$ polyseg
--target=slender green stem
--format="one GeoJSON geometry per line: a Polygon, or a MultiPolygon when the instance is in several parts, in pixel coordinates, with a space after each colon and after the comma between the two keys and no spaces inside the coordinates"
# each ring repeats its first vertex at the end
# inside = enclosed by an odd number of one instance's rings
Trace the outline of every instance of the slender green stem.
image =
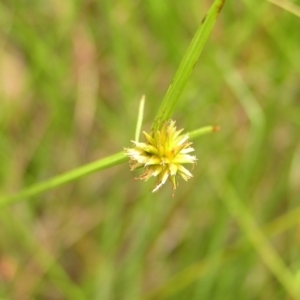
{"type": "Polygon", "coordinates": [[[46,181],[39,183],[27,188],[20,192],[16,194],[9,196],[1,197],[0,202],[0,209],[17,202],[22,200],[22,199],[31,197],[46,191],[57,187],[64,184],[74,181],[87,175],[108,168],[126,161],[127,157],[125,156],[124,152],[120,152],[115,154],[83,166],[70,171],[60,175],[54,177],[46,181]]]}
{"type": "Polygon", "coordinates": [[[135,136],[135,141],[138,142],[141,130],[143,118],[144,113],[145,99],[145,95],[143,95],[140,101],[138,116],[136,129],[135,136]]]}
{"type": "Polygon", "coordinates": [[[170,86],[169,87],[156,115],[153,125],[153,130],[158,130],[163,122],[169,119],[173,112],[181,94],[202,51],[210,33],[215,23],[219,13],[222,8],[224,4],[225,0],[216,0],[213,4],[197,30],[182,60],[170,86]]]}
{"type": "Polygon", "coordinates": [[[208,126],[202,127],[196,130],[189,132],[189,137],[191,140],[194,139],[199,136],[209,133],[215,132],[220,130],[219,126],[214,126],[210,125],[208,126]]]}

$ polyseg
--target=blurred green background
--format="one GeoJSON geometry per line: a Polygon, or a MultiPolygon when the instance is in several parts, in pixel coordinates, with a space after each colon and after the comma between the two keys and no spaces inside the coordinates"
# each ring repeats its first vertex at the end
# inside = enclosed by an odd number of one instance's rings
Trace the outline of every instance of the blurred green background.
{"type": "MultiPolygon", "coordinates": [[[[152,183],[133,180],[140,172],[130,172],[127,164],[122,164],[5,208],[0,213],[0,299],[240,299],[290,299],[286,290],[266,265],[255,247],[248,240],[247,235],[226,203],[228,185],[233,189],[240,202],[244,204],[300,286],[300,213],[299,209],[300,189],[300,18],[265,1],[251,0],[227,1],[182,96],[174,116],[179,128],[190,131],[208,124],[221,125],[221,132],[201,137],[194,141],[198,162],[193,172],[194,178],[186,183],[181,181],[173,199],[170,186],[165,186],[157,193],[151,194],[152,183]]],[[[143,130],[149,130],[162,99],[193,35],[212,2],[207,0],[164,1],[158,0],[135,1],[89,0],[47,0],[41,1],[1,0],[0,5],[0,195],[10,194],[30,185],[120,151],[131,144],[134,135],[139,99],[146,94],[146,104],[143,130]]]]}

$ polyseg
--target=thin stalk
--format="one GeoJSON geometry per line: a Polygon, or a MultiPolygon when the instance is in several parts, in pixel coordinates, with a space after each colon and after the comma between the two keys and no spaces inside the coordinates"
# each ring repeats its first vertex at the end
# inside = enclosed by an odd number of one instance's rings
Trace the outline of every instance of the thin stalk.
{"type": "Polygon", "coordinates": [[[209,133],[216,132],[220,130],[220,127],[218,126],[214,126],[210,125],[208,126],[202,127],[196,130],[192,131],[188,133],[189,137],[190,140],[194,139],[199,136],[209,133]]]}
{"type": "Polygon", "coordinates": [[[181,94],[187,82],[198,59],[202,51],[210,33],[223,6],[226,0],[216,0],[213,4],[209,10],[207,14],[203,19],[190,44],[179,66],[171,84],[168,89],[159,108],[152,127],[153,130],[158,130],[161,126],[162,122],[170,119],[173,112],[181,94]]]}
{"type": "Polygon", "coordinates": [[[135,141],[138,143],[141,130],[143,119],[144,112],[145,100],[145,95],[143,95],[140,101],[139,108],[137,123],[135,135],[135,141]]]}
{"type": "Polygon", "coordinates": [[[0,202],[0,210],[7,206],[27,198],[35,196],[41,193],[67,183],[74,181],[87,175],[108,168],[126,161],[127,157],[125,156],[124,152],[120,152],[115,154],[88,164],[65,173],[54,177],[50,179],[40,183],[35,184],[13,195],[1,197],[0,202]]]}

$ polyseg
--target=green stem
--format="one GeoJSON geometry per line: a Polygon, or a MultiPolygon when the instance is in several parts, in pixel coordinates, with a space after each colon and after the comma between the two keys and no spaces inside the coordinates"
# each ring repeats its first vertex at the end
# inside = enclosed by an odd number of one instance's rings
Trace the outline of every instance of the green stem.
{"type": "Polygon", "coordinates": [[[160,106],[154,121],[152,129],[157,131],[161,126],[162,122],[170,119],[173,112],[181,94],[202,51],[210,33],[223,6],[226,0],[216,0],[211,7],[198,28],[182,60],[170,86],[169,87],[163,100],[160,106]]]}
{"type": "Polygon", "coordinates": [[[126,161],[127,157],[125,156],[124,152],[120,152],[115,154],[83,166],[70,171],[60,175],[54,177],[46,181],[39,183],[27,188],[20,192],[16,194],[9,196],[3,197],[0,201],[0,209],[17,202],[22,200],[36,195],[59,186],[76,180],[89,174],[108,168],[126,161]]]}
{"type": "Polygon", "coordinates": [[[140,101],[139,108],[137,123],[135,135],[135,141],[138,142],[142,126],[144,112],[145,100],[145,95],[143,95],[140,101]]]}
{"type": "Polygon", "coordinates": [[[202,127],[196,130],[192,131],[188,133],[189,135],[189,139],[194,139],[199,136],[209,133],[216,132],[220,130],[219,126],[213,126],[209,125],[209,126],[202,127]]]}

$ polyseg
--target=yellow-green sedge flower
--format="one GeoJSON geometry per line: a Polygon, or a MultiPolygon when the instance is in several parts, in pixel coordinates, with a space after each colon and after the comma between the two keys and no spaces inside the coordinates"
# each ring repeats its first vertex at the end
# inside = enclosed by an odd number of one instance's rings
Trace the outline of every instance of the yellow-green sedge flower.
{"type": "Polygon", "coordinates": [[[193,176],[192,175],[189,170],[182,166],[184,164],[194,164],[197,160],[195,156],[189,154],[195,150],[191,146],[192,143],[188,141],[188,134],[181,135],[183,129],[176,131],[175,121],[170,120],[163,123],[160,130],[150,134],[143,132],[146,141],[144,143],[135,141],[132,141],[134,146],[131,148],[125,148],[125,153],[130,159],[130,166],[131,170],[144,167],[144,172],[138,179],[147,181],[151,176],[156,177],[156,181],[153,193],[160,189],[163,184],[165,184],[168,178],[172,185],[173,190],[175,190],[177,186],[177,175],[179,175],[186,181],[193,176]]]}

